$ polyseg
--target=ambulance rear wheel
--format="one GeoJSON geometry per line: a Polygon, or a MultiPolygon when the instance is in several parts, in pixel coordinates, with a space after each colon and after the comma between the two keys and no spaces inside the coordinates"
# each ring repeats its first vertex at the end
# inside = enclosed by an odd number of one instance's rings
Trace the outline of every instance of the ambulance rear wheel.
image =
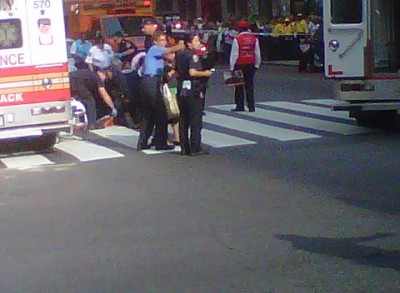
{"type": "Polygon", "coordinates": [[[38,151],[52,151],[55,144],[56,144],[57,140],[57,133],[45,133],[40,137],[35,140],[34,145],[34,149],[38,151]]]}

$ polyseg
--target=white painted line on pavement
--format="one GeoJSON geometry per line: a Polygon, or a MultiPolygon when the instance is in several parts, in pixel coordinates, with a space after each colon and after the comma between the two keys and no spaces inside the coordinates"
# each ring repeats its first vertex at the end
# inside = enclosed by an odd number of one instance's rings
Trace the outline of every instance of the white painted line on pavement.
{"type": "Polygon", "coordinates": [[[283,109],[296,111],[298,112],[314,114],[321,115],[328,117],[339,118],[351,121],[355,121],[355,119],[349,117],[349,114],[346,112],[340,112],[332,111],[332,110],[328,108],[309,105],[306,105],[298,103],[276,101],[274,102],[264,102],[256,103],[262,105],[270,106],[283,109]]]}
{"type": "Polygon", "coordinates": [[[21,155],[23,156],[4,158],[0,159],[1,162],[8,168],[27,168],[39,166],[44,165],[50,165],[55,163],[49,160],[45,157],[42,155],[36,154],[34,155],[21,155]]]}
{"type": "MultiPolygon", "coordinates": [[[[277,111],[268,110],[257,108],[255,112],[237,112],[241,115],[268,120],[271,121],[312,129],[346,135],[358,134],[365,133],[374,132],[374,130],[344,123],[333,122],[315,118],[308,117],[285,113],[277,111]]],[[[232,108],[232,105],[222,105],[220,106],[216,106],[215,108],[223,110],[228,110],[232,108]]]]}
{"type": "MultiPolygon", "coordinates": [[[[230,116],[215,113],[207,111],[205,116],[203,118],[204,122],[235,130],[252,134],[264,137],[275,139],[281,141],[303,140],[304,139],[320,138],[321,136],[317,135],[294,130],[287,129],[246,120],[230,116]]],[[[232,107],[229,105],[224,105],[227,109],[232,107]]],[[[223,107],[221,106],[214,106],[217,107],[223,107]]]]}
{"type": "Polygon", "coordinates": [[[306,100],[302,100],[301,102],[308,103],[317,104],[325,106],[331,106],[343,104],[343,102],[341,101],[336,100],[332,99],[310,99],[306,100]]]}
{"type": "Polygon", "coordinates": [[[249,140],[226,134],[217,132],[210,130],[206,129],[202,129],[202,143],[211,146],[215,148],[220,148],[236,146],[245,145],[256,144],[256,142],[249,140]]]}
{"type": "MultiPolygon", "coordinates": [[[[204,144],[210,146],[214,148],[220,148],[236,146],[245,145],[256,144],[256,142],[238,137],[218,132],[210,130],[203,128],[201,133],[202,139],[202,144],[204,144]]],[[[169,133],[172,133],[172,129],[169,128],[169,133]]]]}
{"type": "Polygon", "coordinates": [[[124,155],[108,148],[84,141],[72,140],[67,140],[55,145],[55,149],[56,148],[73,156],[83,162],[105,159],[124,157],[124,155]]]}
{"type": "Polygon", "coordinates": [[[131,148],[136,149],[139,135],[139,132],[135,130],[121,126],[110,126],[112,127],[107,127],[103,129],[93,130],[91,132],[97,135],[111,140],[118,143],[122,144],[131,148]]]}

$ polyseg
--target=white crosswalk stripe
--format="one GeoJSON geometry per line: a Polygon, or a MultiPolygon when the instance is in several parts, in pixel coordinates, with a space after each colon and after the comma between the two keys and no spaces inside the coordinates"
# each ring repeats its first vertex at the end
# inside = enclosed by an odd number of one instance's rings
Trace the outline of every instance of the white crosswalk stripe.
{"type": "Polygon", "coordinates": [[[337,100],[329,99],[309,99],[307,100],[302,100],[301,102],[307,103],[320,105],[325,106],[333,106],[342,104],[345,103],[337,100]]]}
{"type": "Polygon", "coordinates": [[[51,165],[55,163],[53,162],[48,159],[43,155],[37,154],[30,154],[28,155],[16,155],[0,159],[1,162],[8,168],[12,169],[16,169],[31,168],[46,165],[51,165]]]}
{"type": "MultiPolygon", "coordinates": [[[[347,117],[347,113],[333,112],[327,107],[337,104],[337,101],[326,99],[319,99],[315,100],[304,100],[300,102],[271,101],[257,103],[256,112],[241,112],[233,113],[229,110],[235,106],[230,104],[211,106],[203,117],[204,125],[202,133],[202,140],[203,144],[213,148],[235,147],[255,144],[260,140],[266,138],[284,142],[315,139],[331,133],[342,135],[349,135],[367,133],[373,130],[355,125],[354,120],[347,117]],[[283,126],[269,125],[271,123],[278,123],[283,126]],[[234,134],[224,133],[233,129],[234,134]]],[[[0,154],[0,165],[6,168],[21,169],[57,165],[54,161],[64,153],[69,154],[68,160],[73,160],[71,156],[82,162],[86,162],[125,157],[121,152],[113,150],[113,146],[103,146],[106,142],[97,140],[94,142],[80,139],[62,139],[55,147],[56,151],[54,155],[40,154],[31,152],[16,154],[0,154]]],[[[111,141],[132,149],[136,149],[139,136],[139,132],[122,126],[114,126],[91,131],[95,135],[107,141],[111,141]]],[[[178,145],[173,151],[160,151],[152,149],[141,151],[147,155],[159,154],[181,151],[178,145]]]]}
{"type": "MultiPolygon", "coordinates": [[[[227,128],[255,135],[264,137],[271,138],[281,141],[287,141],[307,139],[318,138],[321,136],[313,134],[283,128],[269,125],[257,122],[250,121],[226,115],[219,114],[207,111],[203,121],[207,123],[213,124],[227,128]]],[[[230,105],[218,106],[223,107],[229,109],[233,107],[230,105]]]]}
{"type": "Polygon", "coordinates": [[[98,160],[116,158],[124,157],[124,155],[111,149],[89,142],[85,141],[71,140],[64,140],[57,144],[55,148],[60,150],[73,156],[83,162],[93,161],[98,160]]]}
{"type": "MultiPolygon", "coordinates": [[[[238,114],[252,117],[267,120],[300,127],[329,132],[347,135],[366,133],[373,131],[373,130],[366,128],[348,124],[328,121],[322,119],[306,117],[304,116],[292,114],[276,111],[257,108],[256,112],[238,112],[238,114]]],[[[229,111],[234,105],[222,105],[213,107],[217,109],[229,111]]]]}
{"type": "Polygon", "coordinates": [[[350,121],[355,121],[355,119],[351,118],[349,118],[349,114],[346,112],[337,112],[333,111],[329,108],[322,107],[318,106],[306,105],[298,103],[279,101],[275,101],[277,102],[266,102],[256,103],[259,105],[263,105],[272,107],[277,108],[299,112],[311,114],[321,115],[322,116],[336,118],[344,119],[350,121]]]}

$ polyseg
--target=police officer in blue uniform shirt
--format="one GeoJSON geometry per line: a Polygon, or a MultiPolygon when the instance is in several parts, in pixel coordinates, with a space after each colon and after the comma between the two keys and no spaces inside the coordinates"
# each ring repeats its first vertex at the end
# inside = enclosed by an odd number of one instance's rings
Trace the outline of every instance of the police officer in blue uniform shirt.
{"type": "Polygon", "coordinates": [[[130,69],[132,60],[138,50],[137,46],[132,42],[123,38],[123,35],[121,31],[117,31],[114,35],[113,38],[114,42],[118,45],[118,52],[117,57],[121,60],[122,64],[122,69],[130,69]]]}
{"type": "Polygon", "coordinates": [[[175,46],[168,48],[166,46],[167,41],[165,33],[158,31],[153,34],[153,41],[154,45],[150,48],[145,57],[143,67],[141,87],[141,95],[144,102],[143,108],[143,115],[137,149],[140,150],[151,148],[148,144],[148,140],[152,133],[155,125],[154,136],[154,143],[156,150],[167,150],[175,148],[167,144],[168,135],[167,128],[168,118],[163,98],[161,92],[161,83],[164,70],[164,56],[173,53],[183,50],[184,46],[182,42],[175,46]]]}
{"type": "Polygon", "coordinates": [[[200,37],[196,34],[191,34],[186,36],[185,41],[186,50],[177,54],[176,65],[178,73],[178,102],[180,110],[180,120],[179,124],[180,130],[180,137],[181,155],[191,155],[193,156],[207,154],[207,152],[203,151],[201,145],[202,115],[202,96],[207,82],[207,78],[211,77],[213,70],[203,70],[202,63],[199,56],[194,52],[201,48],[200,37]],[[189,128],[190,130],[190,141],[189,138],[189,128]]]}

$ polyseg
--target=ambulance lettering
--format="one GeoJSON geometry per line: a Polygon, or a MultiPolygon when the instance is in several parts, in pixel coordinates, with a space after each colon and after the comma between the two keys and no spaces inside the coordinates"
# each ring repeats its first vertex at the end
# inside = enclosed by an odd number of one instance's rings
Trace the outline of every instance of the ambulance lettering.
{"type": "Polygon", "coordinates": [[[0,66],[15,65],[21,65],[25,64],[25,58],[24,53],[20,53],[18,54],[0,55],[0,66]]]}
{"type": "Polygon", "coordinates": [[[4,103],[8,103],[23,102],[23,93],[18,93],[14,94],[1,94],[0,97],[0,104],[4,103]]]}

